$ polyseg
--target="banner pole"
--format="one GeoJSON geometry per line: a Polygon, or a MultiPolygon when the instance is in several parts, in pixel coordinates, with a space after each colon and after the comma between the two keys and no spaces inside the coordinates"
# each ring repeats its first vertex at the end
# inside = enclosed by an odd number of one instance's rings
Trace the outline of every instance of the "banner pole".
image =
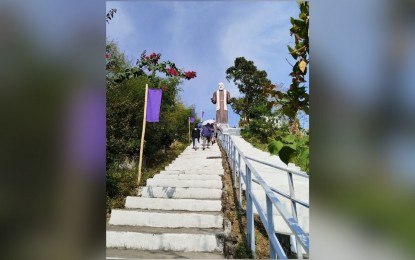
{"type": "Polygon", "coordinates": [[[142,159],[143,154],[144,140],[146,125],[146,116],[147,108],[148,90],[148,84],[146,84],[145,93],[144,113],[143,120],[142,134],[141,138],[140,149],[139,161],[138,170],[138,180],[137,184],[139,187],[141,177],[142,159]]]}
{"type": "Polygon", "coordinates": [[[188,121],[189,127],[189,144],[191,142],[190,131],[190,116],[188,121]]]}

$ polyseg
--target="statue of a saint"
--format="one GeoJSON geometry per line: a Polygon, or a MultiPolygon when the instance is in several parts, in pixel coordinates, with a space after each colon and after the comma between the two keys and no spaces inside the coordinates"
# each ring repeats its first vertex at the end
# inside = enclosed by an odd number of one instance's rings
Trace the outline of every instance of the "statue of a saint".
{"type": "Polygon", "coordinates": [[[227,104],[231,104],[231,99],[230,94],[229,92],[225,90],[224,85],[221,81],[218,87],[218,90],[213,93],[213,97],[211,99],[212,103],[217,105],[216,106],[216,123],[221,124],[228,124],[228,113],[227,104]]]}

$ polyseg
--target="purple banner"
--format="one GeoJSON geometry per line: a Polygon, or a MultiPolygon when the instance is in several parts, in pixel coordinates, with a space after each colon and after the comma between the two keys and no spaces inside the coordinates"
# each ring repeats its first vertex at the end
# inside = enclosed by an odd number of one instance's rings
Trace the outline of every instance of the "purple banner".
{"type": "Polygon", "coordinates": [[[190,118],[189,116],[189,122],[192,123],[193,123],[195,119],[192,115],[190,118]]]}
{"type": "Polygon", "coordinates": [[[149,87],[148,92],[147,108],[146,115],[146,121],[149,122],[159,122],[160,108],[161,103],[162,91],[161,89],[150,89],[149,87]]]}

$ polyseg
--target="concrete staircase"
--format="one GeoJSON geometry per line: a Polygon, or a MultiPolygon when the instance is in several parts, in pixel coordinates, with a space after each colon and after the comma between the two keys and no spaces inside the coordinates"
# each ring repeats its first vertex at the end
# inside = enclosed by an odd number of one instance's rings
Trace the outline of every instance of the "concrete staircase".
{"type": "Polygon", "coordinates": [[[112,210],[106,233],[107,259],[180,258],[191,258],[195,259],[210,258],[216,259],[223,258],[223,239],[224,232],[221,200],[222,194],[222,177],[224,173],[220,151],[216,143],[208,149],[193,150],[190,146],[164,170],[147,180],[147,185],[139,189],[138,196],[127,197],[124,209],[116,209],[112,210]]]}

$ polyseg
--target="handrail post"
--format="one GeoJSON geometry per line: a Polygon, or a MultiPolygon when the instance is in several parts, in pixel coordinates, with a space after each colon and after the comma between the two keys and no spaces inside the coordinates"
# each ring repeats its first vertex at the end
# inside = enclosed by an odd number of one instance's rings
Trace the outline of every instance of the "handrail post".
{"type": "MultiPolygon", "coordinates": [[[[274,222],[273,217],[273,205],[271,200],[266,194],[266,198],[267,216],[267,220],[268,224],[267,228],[269,236],[274,236],[275,234],[274,222]]],[[[276,259],[277,257],[276,251],[273,247],[271,241],[269,244],[270,259],[276,259]]]]}
{"type": "Polygon", "coordinates": [[[229,157],[230,149],[230,137],[228,133],[227,136],[227,153],[229,157]]]}
{"type": "Polygon", "coordinates": [[[228,144],[227,143],[228,141],[226,133],[224,136],[225,145],[224,148],[226,152],[226,155],[228,151],[227,150],[227,146],[228,144]]]}
{"type": "Polygon", "coordinates": [[[228,156],[230,153],[231,139],[229,134],[227,135],[228,139],[228,156]]]}
{"type": "Polygon", "coordinates": [[[234,144],[233,146],[233,155],[232,153],[233,161],[233,185],[234,183],[233,187],[236,188],[236,148],[234,144]]]}
{"type": "Polygon", "coordinates": [[[230,165],[231,163],[231,159],[230,161],[231,155],[230,156],[231,152],[229,150],[230,144],[231,146],[231,141],[229,137],[229,135],[228,135],[225,137],[229,140],[228,141],[226,148],[226,155],[227,155],[226,159],[227,157],[226,162],[227,160],[230,165]]]}
{"type": "Polygon", "coordinates": [[[239,152],[238,155],[238,171],[239,187],[239,209],[242,209],[242,181],[241,164],[241,156],[239,152]]]}
{"type": "Polygon", "coordinates": [[[251,195],[252,189],[252,180],[251,171],[247,165],[246,166],[246,196],[247,212],[246,210],[247,217],[246,215],[247,223],[247,239],[248,245],[252,252],[254,256],[255,254],[255,243],[254,224],[253,203],[251,195]]]}
{"type": "Polygon", "coordinates": [[[232,152],[233,154],[233,149],[234,145],[230,137],[229,153],[228,160],[230,166],[232,167],[233,165],[232,160],[233,156],[232,152]]]}
{"type": "MultiPolygon", "coordinates": [[[[292,173],[288,171],[287,173],[288,175],[288,181],[290,193],[290,197],[292,212],[292,214],[295,220],[298,222],[297,212],[296,203],[293,199],[295,197],[294,184],[293,179],[293,175],[292,173]]],[[[295,238],[296,244],[297,258],[299,259],[303,259],[302,254],[302,248],[298,240],[298,239],[295,238]]]]}

